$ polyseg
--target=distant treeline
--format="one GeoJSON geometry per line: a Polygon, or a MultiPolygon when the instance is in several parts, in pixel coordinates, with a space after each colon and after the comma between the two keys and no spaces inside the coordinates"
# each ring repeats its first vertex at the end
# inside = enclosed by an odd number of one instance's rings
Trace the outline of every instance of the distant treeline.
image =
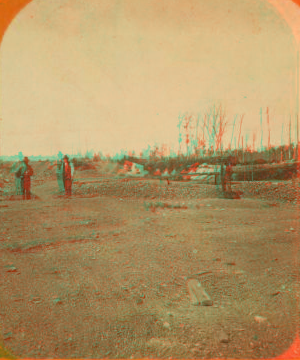
{"type": "MultiPolygon", "coordinates": [[[[199,154],[186,155],[184,154],[175,156],[157,156],[154,152],[147,158],[126,155],[121,159],[117,159],[111,158],[111,160],[123,165],[126,160],[146,166],[152,165],[156,167],[156,169],[165,170],[165,169],[172,170],[179,167],[185,168],[195,163],[204,164],[202,163],[214,164],[218,164],[225,161],[230,158],[232,159],[235,165],[252,165],[278,163],[289,160],[297,159],[297,154],[296,149],[293,144],[289,148],[289,146],[272,147],[268,150],[256,151],[239,150],[229,151],[231,150],[220,151],[213,153],[207,152],[203,155],[199,154]]],[[[102,160],[99,157],[98,160],[102,160]]]]}
{"type": "MultiPolygon", "coordinates": [[[[297,146],[291,144],[290,146],[286,145],[274,147],[270,147],[270,149],[266,149],[254,151],[245,149],[216,151],[208,150],[197,150],[192,154],[176,154],[173,150],[168,156],[164,155],[162,151],[159,151],[157,146],[151,149],[150,147],[146,150],[137,156],[133,151],[131,152],[122,151],[112,156],[108,154],[104,156],[101,152],[97,153],[93,151],[87,151],[85,155],[79,153],[72,155],[68,154],[69,158],[74,160],[77,164],[85,160],[93,160],[94,162],[106,160],[122,164],[127,160],[144,165],[147,163],[156,164],[158,168],[167,165],[172,168],[176,167],[180,164],[187,166],[197,162],[204,163],[217,164],[221,159],[225,159],[230,157],[234,159],[235,164],[244,164],[242,165],[258,164],[277,163],[298,158],[297,154],[298,152],[297,146]]],[[[58,158],[55,156],[27,156],[32,161],[53,161],[58,158]]],[[[0,161],[18,161],[18,156],[1,156],[0,161]]]]}

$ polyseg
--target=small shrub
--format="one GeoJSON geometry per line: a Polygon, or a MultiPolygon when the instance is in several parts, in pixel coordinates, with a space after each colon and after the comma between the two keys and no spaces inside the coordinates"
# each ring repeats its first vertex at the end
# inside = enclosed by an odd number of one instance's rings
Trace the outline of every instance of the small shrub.
{"type": "Polygon", "coordinates": [[[101,160],[101,159],[100,155],[96,154],[94,154],[93,161],[94,162],[100,162],[101,160]]]}

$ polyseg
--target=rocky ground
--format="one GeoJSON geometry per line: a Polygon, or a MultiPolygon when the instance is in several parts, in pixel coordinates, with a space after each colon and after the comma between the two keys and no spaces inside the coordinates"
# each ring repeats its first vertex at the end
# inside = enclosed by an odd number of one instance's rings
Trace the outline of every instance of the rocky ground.
{"type": "Polygon", "coordinates": [[[297,199],[297,183],[234,183],[233,188],[243,193],[240,200],[223,199],[219,189],[214,186],[187,182],[170,182],[148,179],[127,180],[99,170],[77,171],[75,175],[74,193],[71,198],[59,197],[54,175],[48,164],[37,164],[36,171],[39,175],[32,180],[33,200],[23,201],[18,197],[12,196],[11,177],[6,173],[0,205],[1,218],[0,237],[0,265],[2,269],[0,307],[2,333],[5,347],[18,357],[35,358],[139,358],[143,357],[174,358],[270,358],[285,352],[293,342],[299,321],[298,297],[299,293],[298,282],[299,276],[298,255],[299,221],[297,199]],[[186,282],[191,278],[197,279],[212,299],[213,306],[193,306],[190,299],[186,282]]]}

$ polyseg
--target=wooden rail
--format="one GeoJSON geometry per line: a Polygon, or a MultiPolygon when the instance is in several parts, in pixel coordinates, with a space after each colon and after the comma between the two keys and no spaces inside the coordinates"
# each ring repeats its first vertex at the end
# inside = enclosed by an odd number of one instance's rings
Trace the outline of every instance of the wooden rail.
{"type": "Polygon", "coordinates": [[[213,176],[214,174],[215,178],[215,185],[217,185],[217,177],[220,176],[221,176],[221,172],[206,172],[204,173],[195,173],[181,174],[181,176],[213,176]]]}

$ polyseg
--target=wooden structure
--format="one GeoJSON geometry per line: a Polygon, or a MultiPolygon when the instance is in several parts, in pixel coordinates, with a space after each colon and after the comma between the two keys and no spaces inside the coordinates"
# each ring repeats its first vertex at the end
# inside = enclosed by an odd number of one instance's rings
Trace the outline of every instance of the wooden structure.
{"type": "Polygon", "coordinates": [[[224,191],[225,191],[226,184],[225,183],[225,166],[232,157],[228,156],[214,156],[216,157],[203,158],[203,163],[210,165],[220,165],[221,167],[221,171],[219,172],[214,171],[210,172],[206,172],[202,174],[198,174],[200,175],[211,176],[215,176],[215,185],[221,184],[223,192],[224,191]]]}
{"type": "Polygon", "coordinates": [[[187,285],[191,303],[196,306],[198,305],[205,306],[212,306],[213,302],[210,297],[206,292],[204,288],[201,285],[196,279],[192,279],[188,281],[187,285]]]}

